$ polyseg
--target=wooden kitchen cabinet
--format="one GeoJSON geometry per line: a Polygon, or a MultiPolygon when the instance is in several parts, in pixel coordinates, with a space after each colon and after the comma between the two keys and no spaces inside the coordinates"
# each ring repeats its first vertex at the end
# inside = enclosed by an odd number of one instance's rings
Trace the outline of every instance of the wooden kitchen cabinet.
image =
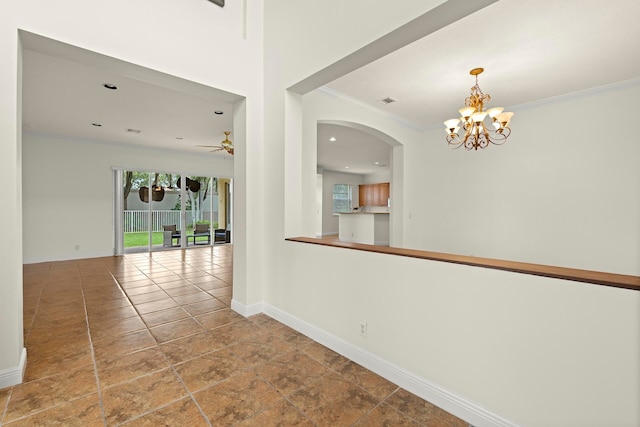
{"type": "Polygon", "coordinates": [[[390,192],[389,193],[390,184],[388,183],[366,184],[359,185],[359,206],[387,206],[390,192]]]}

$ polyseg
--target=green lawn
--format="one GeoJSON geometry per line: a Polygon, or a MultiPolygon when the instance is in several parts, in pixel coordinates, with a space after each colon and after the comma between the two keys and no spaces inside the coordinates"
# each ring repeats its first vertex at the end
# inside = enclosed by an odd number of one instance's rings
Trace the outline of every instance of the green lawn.
{"type": "MultiPolygon", "coordinates": [[[[126,248],[133,247],[148,246],[148,232],[136,232],[134,233],[124,233],[124,247],[126,248]]],[[[163,245],[163,232],[152,232],[152,241],[153,245],[163,245]]],[[[187,234],[192,234],[193,230],[193,227],[187,227],[187,234]]],[[[206,241],[206,238],[197,238],[198,243],[204,240],[206,241]]]]}
{"type": "MultiPolygon", "coordinates": [[[[138,232],[136,233],[124,233],[124,248],[133,247],[144,246],[148,246],[148,232],[138,232]]],[[[161,245],[163,242],[163,232],[153,232],[152,237],[153,245],[161,245]]]]}

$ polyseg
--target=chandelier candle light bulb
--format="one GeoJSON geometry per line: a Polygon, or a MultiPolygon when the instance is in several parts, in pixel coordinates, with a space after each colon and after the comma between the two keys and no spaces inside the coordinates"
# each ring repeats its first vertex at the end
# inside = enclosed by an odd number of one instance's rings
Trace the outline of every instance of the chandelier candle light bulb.
{"type": "Polygon", "coordinates": [[[503,112],[503,107],[495,107],[488,110],[483,110],[484,104],[489,102],[491,98],[489,94],[484,94],[478,85],[478,75],[483,72],[484,68],[474,68],[469,73],[476,77],[476,84],[472,87],[470,96],[465,99],[465,106],[459,110],[461,117],[457,119],[451,119],[444,122],[446,129],[448,143],[453,149],[463,146],[468,150],[486,148],[491,144],[499,145],[503,144],[511,133],[509,126],[510,121],[514,113],[510,112],[503,112]],[[492,129],[483,123],[487,115],[491,121],[492,129]],[[465,133],[459,136],[460,122],[465,133]]]}

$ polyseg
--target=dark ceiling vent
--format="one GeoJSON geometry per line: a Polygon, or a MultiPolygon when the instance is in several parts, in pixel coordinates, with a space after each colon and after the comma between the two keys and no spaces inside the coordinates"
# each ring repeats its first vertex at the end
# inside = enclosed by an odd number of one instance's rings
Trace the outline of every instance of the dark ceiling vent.
{"type": "Polygon", "coordinates": [[[129,128],[125,130],[129,133],[133,133],[137,134],[141,133],[141,130],[129,128]]]}
{"type": "Polygon", "coordinates": [[[380,99],[379,102],[381,102],[383,104],[389,104],[397,101],[397,100],[391,97],[385,97],[387,98],[380,99]]]}

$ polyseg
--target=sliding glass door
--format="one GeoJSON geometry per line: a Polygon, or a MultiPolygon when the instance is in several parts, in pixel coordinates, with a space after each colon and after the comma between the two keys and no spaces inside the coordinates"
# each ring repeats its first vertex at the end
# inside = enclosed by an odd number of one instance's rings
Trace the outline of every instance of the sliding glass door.
{"type": "MultiPolygon", "coordinates": [[[[139,171],[116,170],[116,232],[115,243],[116,253],[146,252],[230,242],[230,220],[226,214],[230,201],[226,193],[219,194],[220,178],[190,175],[182,176],[173,174],[139,171]],[[221,204],[225,210],[222,215],[218,213],[221,204]],[[224,217],[223,223],[219,223],[219,216],[224,217]]],[[[224,179],[225,189],[231,180],[224,179]]]]}

